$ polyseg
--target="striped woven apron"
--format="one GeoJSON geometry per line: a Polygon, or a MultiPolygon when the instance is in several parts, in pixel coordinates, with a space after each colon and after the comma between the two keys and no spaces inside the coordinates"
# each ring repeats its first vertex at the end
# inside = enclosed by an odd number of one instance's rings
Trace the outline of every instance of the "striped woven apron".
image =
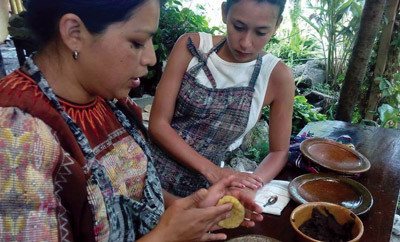
{"type": "MultiPolygon", "coordinates": [[[[196,48],[189,37],[188,44],[188,48],[193,55],[198,58],[199,63],[187,70],[182,81],[181,87],[177,98],[174,115],[171,124],[172,128],[181,136],[183,140],[199,153],[219,166],[229,146],[244,133],[248,122],[252,100],[254,93],[254,87],[259,74],[262,63],[262,56],[259,54],[248,86],[242,87],[235,87],[219,89],[207,65],[207,61],[210,55],[214,52],[218,52],[225,42],[225,39],[220,42],[216,45],[206,54],[201,54],[196,48]],[[197,82],[196,77],[201,69],[204,71],[213,88],[207,87],[197,82]]],[[[178,196],[184,197],[189,195],[201,188],[208,188],[210,184],[203,175],[191,169],[180,164],[166,154],[153,143],[152,149],[155,166],[159,174],[162,186],[166,190],[178,196]]]]}

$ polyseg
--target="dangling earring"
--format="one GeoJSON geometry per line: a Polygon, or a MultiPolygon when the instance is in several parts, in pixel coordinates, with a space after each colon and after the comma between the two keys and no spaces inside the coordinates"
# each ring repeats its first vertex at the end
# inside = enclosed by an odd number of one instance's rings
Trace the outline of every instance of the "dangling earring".
{"type": "Polygon", "coordinates": [[[79,54],[77,50],[75,48],[75,51],[74,51],[72,56],[74,60],[77,60],[78,58],[78,54],[79,54]]]}

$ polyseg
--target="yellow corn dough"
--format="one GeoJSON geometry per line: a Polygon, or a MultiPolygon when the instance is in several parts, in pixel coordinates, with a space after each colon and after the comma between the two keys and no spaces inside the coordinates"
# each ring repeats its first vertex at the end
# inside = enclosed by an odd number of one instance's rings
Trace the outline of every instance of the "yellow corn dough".
{"type": "Polygon", "coordinates": [[[245,210],[243,206],[239,201],[239,200],[232,196],[225,196],[219,200],[217,204],[217,206],[227,203],[231,203],[233,204],[232,208],[230,212],[230,217],[220,221],[218,225],[223,228],[229,229],[238,227],[242,222],[244,220],[245,214],[245,210]]]}

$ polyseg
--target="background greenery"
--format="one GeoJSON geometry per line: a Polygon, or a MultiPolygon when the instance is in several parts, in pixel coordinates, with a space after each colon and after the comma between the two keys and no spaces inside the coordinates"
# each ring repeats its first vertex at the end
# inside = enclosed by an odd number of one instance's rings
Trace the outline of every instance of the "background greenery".
{"type": "MultiPolygon", "coordinates": [[[[360,23],[364,0],[288,0],[284,21],[277,33],[265,48],[269,52],[279,57],[290,66],[301,64],[313,59],[321,59],[325,61],[326,71],[326,82],[313,87],[312,89],[337,98],[343,82],[351,52],[360,23]]],[[[155,88],[162,73],[163,64],[166,60],[174,44],[180,35],[189,32],[205,32],[215,34],[224,34],[224,28],[211,26],[205,16],[206,10],[203,6],[198,4],[190,9],[186,7],[188,0],[167,0],[161,11],[160,20],[160,26],[154,38],[154,46],[157,56],[157,64],[150,70],[147,83],[139,92],[154,94],[155,88]]],[[[361,97],[353,115],[353,122],[398,129],[400,120],[400,75],[397,68],[392,68],[390,73],[376,78],[380,83],[381,97],[376,111],[373,120],[365,120],[365,108],[362,104],[368,97],[372,80],[367,79],[372,76],[378,49],[379,39],[377,39],[368,70],[368,74],[363,84],[361,97]]],[[[318,113],[307,101],[304,97],[298,96],[295,100],[293,120],[293,134],[295,134],[310,121],[315,121],[334,118],[338,102],[333,102],[318,113]]],[[[400,38],[394,38],[390,46],[397,55],[390,64],[393,67],[399,66],[398,55],[400,48],[400,38]]],[[[263,110],[263,118],[268,120],[268,108],[263,110]]],[[[383,18],[382,23],[388,20],[383,18]]]]}
{"type": "MultiPolygon", "coordinates": [[[[149,74],[141,86],[142,87],[132,91],[131,96],[140,96],[144,93],[148,93],[154,95],[156,87],[161,77],[163,65],[177,40],[183,33],[198,32],[204,32],[213,34],[222,33],[219,27],[210,27],[204,15],[197,14],[192,10],[183,6],[181,1],[173,0],[167,0],[161,9],[160,16],[159,28],[153,38],[153,43],[157,58],[157,62],[155,66],[149,68],[149,74]]],[[[205,9],[200,5],[196,6],[197,10],[205,11],[205,9]]]]}

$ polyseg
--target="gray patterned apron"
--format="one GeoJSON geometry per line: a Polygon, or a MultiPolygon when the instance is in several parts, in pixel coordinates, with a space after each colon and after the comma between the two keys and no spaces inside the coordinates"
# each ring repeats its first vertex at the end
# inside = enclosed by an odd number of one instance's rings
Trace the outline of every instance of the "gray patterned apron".
{"type": "MultiPolygon", "coordinates": [[[[207,60],[213,52],[218,52],[226,41],[224,39],[216,45],[206,54],[199,53],[190,38],[188,40],[188,48],[194,56],[198,58],[199,63],[192,67],[185,73],[177,99],[173,118],[171,122],[172,127],[184,140],[188,144],[199,153],[219,166],[222,159],[229,146],[244,133],[248,122],[252,100],[254,93],[254,87],[259,74],[262,63],[262,56],[259,54],[248,86],[242,87],[235,87],[219,89],[207,65],[207,60]],[[212,86],[212,88],[207,87],[197,82],[196,77],[201,69],[204,71],[212,86]]],[[[154,163],[161,181],[162,187],[173,194],[183,197],[187,196],[201,188],[208,188],[210,184],[203,175],[178,163],[153,144],[151,147],[153,154],[154,163]]]]}

